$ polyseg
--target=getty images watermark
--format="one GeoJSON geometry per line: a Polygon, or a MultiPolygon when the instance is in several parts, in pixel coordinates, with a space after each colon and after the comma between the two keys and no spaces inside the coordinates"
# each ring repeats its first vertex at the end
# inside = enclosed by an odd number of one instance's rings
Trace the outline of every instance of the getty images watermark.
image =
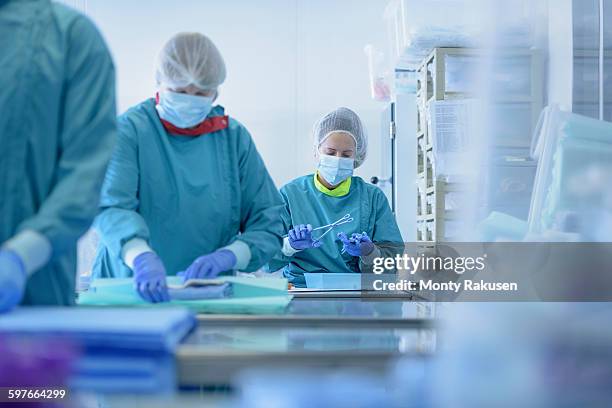
{"type": "MultiPolygon", "coordinates": [[[[429,256],[422,254],[416,257],[405,254],[399,255],[392,257],[379,257],[374,259],[372,271],[375,275],[379,275],[395,271],[406,271],[408,275],[414,277],[418,271],[452,271],[458,275],[462,275],[467,272],[483,272],[486,268],[486,254],[479,257],[451,257],[429,256]]],[[[487,282],[483,280],[466,279],[458,281],[449,280],[440,282],[431,279],[400,279],[390,282],[383,279],[376,279],[372,282],[372,286],[375,291],[448,291],[456,293],[463,291],[518,291],[518,282],[487,282]]]]}
{"type": "MultiPolygon", "coordinates": [[[[392,271],[407,271],[412,277],[419,271],[452,271],[459,275],[472,271],[480,272],[485,270],[487,254],[480,257],[446,257],[421,255],[416,257],[411,257],[406,254],[397,255],[393,258],[374,258],[373,273],[378,275],[392,271]]],[[[373,281],[373,290],[382,291],[451,291],[457,293],[461,291],[518,291],[518,282],[487,282],[483,280],[477,280],[467,279],[459,281],[447,281],[437,282],[431,279],[420,279],[416,280],[400,279],[394,282],[387,282],[381,278],[373,281]]]]}
{"type": "Polygon", "coordinates": [[[373,259],[372,263],[362,268],[361,288],[363,296],[399,296],[407,294],[428,300],[439,301],[612,301],[612,244],[608,243],[463,243],[439,244],[426,250],[416,244],[382,247],[380,256],[373,259]]]}

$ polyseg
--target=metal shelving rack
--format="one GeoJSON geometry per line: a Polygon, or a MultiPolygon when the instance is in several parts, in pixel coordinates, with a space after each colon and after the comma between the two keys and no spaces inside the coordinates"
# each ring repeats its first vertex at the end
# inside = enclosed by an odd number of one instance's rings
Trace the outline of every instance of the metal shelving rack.
{"type": "Polygon", "coordinates": [[[434,100],[469,98],[475,96],[466,93],[456,92],[447,92],[445,74],[445,59],[447,55],[477,56],[477,51],[473,49],[459,48],[435,48],[420,64],[417,71],[417,141],[417,242],[433,246],[436,242],[444,240],[445,221],[453,218],[445,209],[445,193],[460,187],[446,182],[445,178],[434,173],[434,167],[432,137],[428,132],[427,117],[427,110],[430,102],[434,100]]]}
{"type": "MultiPolygon", "coordinates": [[[[417,150],[417,241],[426,247],[434,247],[436,242],[446,241],[446,222],[458,219],[452,211],[446,210],[445,197],[449,192],[469,193],[465,186],[458,182],[448,182],[446,175],[435,173],[435,165],[433,155],[433,136],[428,133],[427,114],[430,102],[443,100],[476,98],[476,94],[467,90],[460,92],[447,89],[446,72],[446,60],[448,56],[473,58],[478,62],[482,61],[482,52],[476,49],[464,48],[435,48],[422,61],[417,70],[417,132],[416,136],[417,150]]],[[[501,95],[490,101],[496,104],[520,104],[530,108],[531,130],[535,125],[540,112],[543,106],[542,73],[541,55],[539,51],[526,49],[506,49],[499,52],[495,57],[510,61],[528,58],[530,87],[523,96],[501,95]]],[[[492,143],[492,148],[528,149],[530,144],[528,136],[525,140],[499,140],[492,143]]]]}

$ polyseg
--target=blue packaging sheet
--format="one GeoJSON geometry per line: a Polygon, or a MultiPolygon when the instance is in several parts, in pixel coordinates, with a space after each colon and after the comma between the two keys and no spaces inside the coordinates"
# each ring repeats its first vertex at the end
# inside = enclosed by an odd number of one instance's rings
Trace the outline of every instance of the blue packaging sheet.
{"type": "Polygon", "coordinates": [[[156,394],[173,392],[176,387],[176,365],[172,355],[131,357],[118,356],[108,356],[86,355],[75,364],[75,373],[69,383],[71,388],[83,391],[90,391],[102,393],[127,393],[131,394],[138,393],[156,394]]]}
{"type": "MultiPolygon", "coordinates": [[[[231,284],[231,296],[215,299],[185,300],[173,300],[169,303],[155,304],[149,303],[142,299],[135,290],[133,280],[129,278],[98,279],[92,282],[90,289],[86,292],[79,294],[78,304],[85,306],[128,306],[150,308],[166,308],[176,306],[182,306],[201,313],[230,314],[276,314],[283,313],[293,297],[287,293],[287,279],[269,278],[235,277],[221,277],[225,282],[231,284]]],[[[180,285],[182,281],[180,277],[167,277],[168,285],[180,285]]]]}
{"type": "Polygon", "coordinates": [[[0,334],[12,334],[54,336],[62,337],[88,348],[95,347],[147,350],[162,350],[172,353],[178,344],[196,325],[196,319],[192,312],[184,308],[168,308],[157,310],[126,308],[33,307],[21,307],[10,313],[0,315],[0,334]]]}

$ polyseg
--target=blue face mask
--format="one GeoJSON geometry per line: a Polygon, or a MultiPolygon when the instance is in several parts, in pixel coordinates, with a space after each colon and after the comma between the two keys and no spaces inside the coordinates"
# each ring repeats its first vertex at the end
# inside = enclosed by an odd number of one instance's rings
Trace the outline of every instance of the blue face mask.
{"type": "Polygon", "coordinates": [[[320,154],[319,163],[317,168],[319,175],[323,177],[327,182],[333,186],[337,185],[352,175],[354,170],[354,158],[341,158],[334,156],[320,154]]]}
{"type": "Polygon", "coordinates": [[[160,118],[171,123],[175,126],[183,129],[190,128],[199,124],[206,119],[212,108],[213,97],[198,96],[164,90],[159,92],[159,103],[155,106],[160,118]]]}

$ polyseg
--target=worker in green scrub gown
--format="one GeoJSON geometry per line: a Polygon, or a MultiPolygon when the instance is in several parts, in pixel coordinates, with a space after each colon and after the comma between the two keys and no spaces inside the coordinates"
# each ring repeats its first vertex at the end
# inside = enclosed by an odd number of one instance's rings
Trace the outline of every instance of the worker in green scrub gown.
{"type": "Polygon", "coordinates": [[[365,159],[367,150],[367,137],[361,121],[354,112],[346,108],[340,108],[323,117],[314,127],[314,149],[319,162],[316,173],[297,178],[280,189],[285,204],[281,217],[288,236],[284,239],[283,248],[267,266],[272,271],[282,269],[284,276],[297,287],[305,286],[304,273],[356,273],[370,271],[374,258],[382,256],[394,256],[402,246],[402,238],[394,216],[385,195],[378,187],[366,183],[360,177],[352,176],[354,168],[359,167],[365,159]],[[313,228],[333,223],[349,213],[353,221],[340,225],[322,238],[318,238],[323,231],[313,231],[313,228]]]}
{"type": "Polygon", "coordinates": [[[180,33],[169,40],[160,53],[157,69],[158,92],[155,98],[148,99],[130,109],[119,118],[119,140],[108,170],[102,193],[102,211],[94,223],[102,241],[93,271],[95,277],[134,277],[138,292],[146,300],[153,302],[167,301],[166,275],[182,274],[185,279],[210,278],[236,270],[255,271],[265,264],[280,249],[283,230],[278,214],[282,207],[282,201],[247,129],[235,119],[228,116],[223,107],[213,103],[225,78],[225,65],[220,53],[209,38],[199,33],[180,33]]]}
{"type": "Polygon", "coordinates": [[[76,257],[76,241],[87,229],[97,213],[100,188],[116,136],[115,83],[114,67],[105,43],[93,24],[84,16],[62,5],[45,0],[0,0],[0,282],[0,311],[9,309],[19,302],[27,304],[66,305],[73,303],[75,295],[76,257]]]}

